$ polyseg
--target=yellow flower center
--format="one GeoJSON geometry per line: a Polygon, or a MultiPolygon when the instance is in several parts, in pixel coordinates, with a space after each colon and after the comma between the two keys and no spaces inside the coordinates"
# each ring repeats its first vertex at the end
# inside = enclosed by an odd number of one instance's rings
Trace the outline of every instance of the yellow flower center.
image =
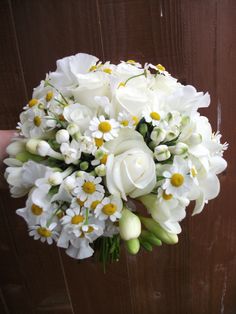
{"type": "Polygon", "coordinates": [[[97,66],[95,65],[93,66],[91,66],[89,70],[90,72],[93,71],[97,70],[97,66]]]}
{"type": "Polygon", "coordinates": [[[104,205],[102,209],[103,213],[108,216],[110,216],[116,212],[117,206],[115,204],[111,203],[104,205]]]}
{"type": "Polygon", "coordinates": [[[139,121],[138,117],[136,116],[132,116],[133,122],[134,120],[134,125],[137,125],[139,121]]]}
{"type": "Polygon", "coordinates": [[[104,154],[100,161],[102,165],[103,163],[105,165],[107,161],[108,155],[106,154],[104,154]]]}
{"type": "Polygon", "coordinates": [[[52,232],[46,228],[42,227],[38,227],[40,228],[37,228],[37,231],[39,235],[46,238],[51,236],[52,234],[52,232]]]}
{"type": "Polygon", "coordinates": [[[161,71],[165,71],[165,67],[160,64],[159,64],[155,66],[157,67],[157,69],[161,71]]]}
{"type": "Polygon", "coordinates": [[[92,210],[95,210],[97,206],[97,205],[101,203],[101,202],[102,201],[96,200],[92,202],[90,206],[92,210]]]}
{"type": "Polygon", "coordinates": [[[92,182],[88,182],[90,181],[86,182],[82,185],[84,186],[82,187],[84,192],[88,194],[92,194],[96,191],[96,187],[94,183],[92,182]]]}
{"type": "Polygon", "coordinates": [[[174,173],[171,178],[171,184],[176,187],[180,187],[184,182],[184,176],[182,174],[178,173],[174,173]]]}
{"type": "Polygon", "coordinates": [[[137,62],[133,60],[127,60],[126,62],[129,64],[135,64],[137,62]]]}
{"type": "Polygon", "coordinates": [[[28,106],[31,107],[35,106],[38,102],[39,101],[35,98],[31,99],[28,103],[28,106]]]}
{"type": "Polygon", "coordinates": [[[122,122],[121,120],[121,124],[126,127],[127,125],[128,127],[129,121],[127,120],[123,120],[122,122]]]}
{"type": "Polygon", "coordinates": [[[94,231],[94,228],[91,226],[89,226],[87,231],[84,233],[90,233],[94,231]]]}
{"type": "Polygon", "coordinates": [[[101,132],[106,133],[110,131],[112,127],[111,128],[111,124],[107,121],[103,121],[102,123],[101,121],[98,127],[98,128],[101,132]]]}
{"type": "Polygon", "coordinates": [[[173,198],[173,195],[171,194],[166,194],[165,190],[162,195],[163,199],[165,200],[169,200],[173,198]]]}
{"type": "Polygon", "coordinates": [[[159,113],[155,112],[151,112],[150,115],[150,117],[154,120],[158,120],[158,122],[161,118],[159,113]]]}
{"type": "Polygon", "coordinates": [[[54,92],[50,91],[47,93],[45,98],[48,103],[53,97],[53,93],[54,92]]]}
{"type": "Polygon", "coordinates": [[[33,121],[35,125],[35,126],[39,127],[41,125],[42,121],[41,117],[39,116],[35,116],[33,121]]]}
{"type": "Polygon", "coordinates": [[[197,175],[197,171],[195,167],[193,167],[190,169],[192,177],[196,177],[197,175]]]}
{"type": "Polygon", "coordinates": [[[103,72],[110,74],[112,73],[112,70],[109,68],[105,68],[104,70],[103,68],[103,72]]]}
{"type": "Polygon", "coordinates": [[[124,82],[120,82],[118,86],[118,88],[126,86],[125,85],[125,83],[124,82]]]}
{"type": "Polygon", "coordinates": [[[102,146],[104,142],[102,138],[95,138],[95,143],[97,147],[101,147],[102,146]]]}
{"type": "Polygon", "coordinates": [[[71,222],[73,224],[78,224],[83,222],[84,221],[84,217],[81,215],[76,215],[72,217],[71,222]]]}
{"type": "Polygon", "coordinates": [[[34,215],[39,216],[42,214],[43,210],[42,208],[35,204],[34,203],[31,207],[31,210],[34,215]]]}
{"type": "Polygon", "coordinates": [[[76,200],[77,204],[81,207],[83,207],[85,202],[80,200],[78,197],[76,200]]]}

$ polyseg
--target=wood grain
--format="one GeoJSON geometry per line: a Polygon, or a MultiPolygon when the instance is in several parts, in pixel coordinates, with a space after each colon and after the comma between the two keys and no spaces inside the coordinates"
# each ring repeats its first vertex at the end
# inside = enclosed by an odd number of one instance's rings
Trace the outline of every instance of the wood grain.
{"type": "Polygon", "coordinates": [[[202,114],[207,115],[215,131],[219,129],[223,134],[223,139],[229,141],[231,148],[225,153],[229,164],[226,172],[221,176],[222,187],[220,196],[208,204],[200,216],[191,217],[191,207],[186,218],[182,225],[183,231],[180,237],[180,243],[174,247],[164,246],[155,250],[152,254],[143,251],[137,256],[130,256],[122,249],[121,261],[110,266],[104,276],[101,266],[93,259],[78,263],[53,247],[46,246],[29,238],[23,221],[15,215],[14,210],[24,204],[22,200],[11,200],[5,192],[1,192],[1,213],[3,217],[0,221],[1,255],[0,264],[1,277],[0,310],[4,313],[18,314],[39,313],[78,313],[157,314],[236,314],[236,227],[234,197],[236,185],[236,165],[234,161],[236,143],[235,124],[235,94],[236,78],[234,74],[236,45],[235,30],[236,4],[234,0],[93,0],[0,0],[1,21],[0,34],[0,98],[2,102],[0,109],[1,129],[13,128],[18,120],[18,115],[24,103],[30,96],[33,88],[45,77],[45,73],[55,69],[55,61],[59,58],[79,52],[86,52],[96,55],[102,59],[117,62],[123,60],[134,59],[142,63],[147,61],[162,64],[183,83],[192,84],[200,91],[210,91],[212,102],[209,108],[202,110],[202,114]]]}

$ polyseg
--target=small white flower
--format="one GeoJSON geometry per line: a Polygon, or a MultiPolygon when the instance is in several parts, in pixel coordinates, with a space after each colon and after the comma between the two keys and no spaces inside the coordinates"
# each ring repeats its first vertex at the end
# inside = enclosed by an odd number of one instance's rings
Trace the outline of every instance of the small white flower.
{"type": "Polygon", "coordinates": [[[152,123],[153,126],[158,126],[163,118],[163,112],[159,110],[155,110],[155,108],[152,110],[151,108],[147,108],[142,112],[144,113],[142,113],[144,117],[146,122],[151,123],[152,123]]]}
{"type": "Polygon", "coordinates": [[[62,143],[60,147],[60,150],[63,156],[64,156],[65,162],[67,164],[78,162],[79,159],[81,155],[80,146],[78,142],[74,140],[72,140],[71,143],[62,143]]]}
{"type": "Polygon", "coordinates": [[[62,225],[66,228],[67,232],[72,233],[77,237],[79,237],[80,236],[82,232],[81,227],[84,223],[86,218],[85,219],[84,211],[81,211],[80,207],[79,207],[71,209],[72,208],[70,208],[66,210],[66,214],[61,220],[62,225]]]}
{"type": "Polygon", "coordinates": [[[109,219],[113,222],[120,218],[121,217],[121,213],[123,206],[123,204],[120,198],[116,196],[112,196],[108,197],[105,197],[100,204],[99,203],[95,210],[95,217],[98,217],[99,220],[104,220],[109,219]]]}
{"type": "Polygon", "coordinates": [[[47,127],[47,123],[46,116],[45,112],[37,107],[37,108],[32,107],[26,111],[22,112],[20,116],[20,125],[21,131],[24,136],[28,138],[39,138],[43,136],[47,127]]]}
{"type": "Polygon", "coordinates": [[[109,141],[113,139],[118,136],[119,124],[116,120],[112,119],[108,120],[106,120],[104,116],[100,116],[99,118],[95,117],[90,121],[90,125],[89,128],[92,133],[92,136],[96,138],[101,138],[105,140],[105,141],[109,141]]]}
{"type": "Polygon", "coordinates": [[[122,128],[134,128],[136,126],[137,122],[137,118],[132,116],[132,115],[127,112],[123,111],[118,114],[118,121],[119,121],[122,128]]]}
{"type": "Polygon", "coordinates": [[[87,201],[92,202],[103,197],[105,190],[104,192],[104,187],[100,184],[98,184],[102,181],[102,177],[95,177],[90,175],[86,173],[84,173],[82,177],[77,178],[76,183],[76,187],[72,193],[82,201],[87,201]]]}
{"type": "Polygon", "coordinates": [[[185,160],[178,156],[177,155],[174,159],[173,165],[170,167],[168,171],[164,171],[163,176],[166,178],[162,186],[162,187],[165,191],[167,194],[171,194],[174,196],[182,196],[184,195],[191,190],[191,188],[193,181],[189,174],[189,169],[190,171],[188,164],[185,160]]]}
{"type": "Polygon", "coordinates": [[[52,240],[57,241],[58,237],[58,232],[54,230],[56,228],[57,224],[57,223],[54,222],[49,225],[47,225],[47,221],[43,219],[40,225],[37,225],[29,226],[29,235],[34,237],[34,240],[39,240],[39,238],[42,243],[47,242],[50,246],[53,242],[54,241],[52,240]]]}

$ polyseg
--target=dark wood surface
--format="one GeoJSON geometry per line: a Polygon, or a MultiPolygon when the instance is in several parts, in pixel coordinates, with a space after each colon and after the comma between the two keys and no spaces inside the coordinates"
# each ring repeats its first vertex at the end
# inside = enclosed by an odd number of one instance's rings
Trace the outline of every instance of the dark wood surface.
{"type": "Polygon", "coordinates": [[[183,83],[194,84],[199,90],[210,91],[212,102],[210,107],[202,112],[209,117],[215,131],[219,129],[223,134],[223,140],[230,142],[230,149],[225,153],[229,168],[221,177],[222,188],[220,196],[208,204],[201,215],[190,218],[191,210],[182,225],[183,229],[179,244],[173,247],[166,246],[155,250],[152,254],[144,252],[135,257],[129,256],[122,250],[121,262],[110,266],[104,276],[101,266],[93,259],[78,263],[53,246],[46,246],[28,237],[26,227],[22,219],[15,215],[15,209],[23,206],[24,200],[12,200],[6,189],[1,189],[0,248],[0,313],[9,314],[53,313],[58,314],[76,313],[155,314],[236,314],[236,218],[234,194],[236,189],[235,143],[236,139],[235,125],[236,47],[236,0],[50,0],[0,0],[0,129],[14,128],[23,105],[30,97],[33,88],[45,77],[45,73],[55,69],[55,61],[59,58],[79,52],[86,52],[96,55],[103,60],[117,61],[131,59],[143,62],[148,61],[162,64],[183,83]]]}

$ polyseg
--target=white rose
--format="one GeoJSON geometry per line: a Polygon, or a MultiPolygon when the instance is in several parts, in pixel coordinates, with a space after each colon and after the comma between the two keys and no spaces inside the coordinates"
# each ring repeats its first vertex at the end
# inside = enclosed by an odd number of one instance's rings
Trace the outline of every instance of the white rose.
{"type": "Polygon", "coordinates": [[[77,103],[66,106],[64,109],[63,115],[66,120],[71,123],[74,123],[79,126],[80,131],[82,132],[86,130],[90,121],[92,118],[93,114],[91,110],[87,107],[83,105],[77,103]]]}
{"type": "Polygon", "coordinates": [[[121,129],[118,138],[105,144],[106,148],[111,153],[108,157],[106,166],[107,168],[106,172],[107,188],[111,194],[120,194],[125,201],[128,195],[133,198],[150,193],[153,189],[156,183],[155,164],[153,160],[153,153],[147,146],[144,141],[142,136],[137,132],[133,130],[121,129]]]}
{"type": "Polygon", "coordinates": [[[120,87],[116,90],[115,95],[114,104],[117,108],[117,112],[128,111],[132,116],[136,116],[140,117],[142,113],[146,108],[150,100],[149,97],[147,90],[143,89],[139,89],[132,86],[126,86],[124,87],[120,87]]]}

